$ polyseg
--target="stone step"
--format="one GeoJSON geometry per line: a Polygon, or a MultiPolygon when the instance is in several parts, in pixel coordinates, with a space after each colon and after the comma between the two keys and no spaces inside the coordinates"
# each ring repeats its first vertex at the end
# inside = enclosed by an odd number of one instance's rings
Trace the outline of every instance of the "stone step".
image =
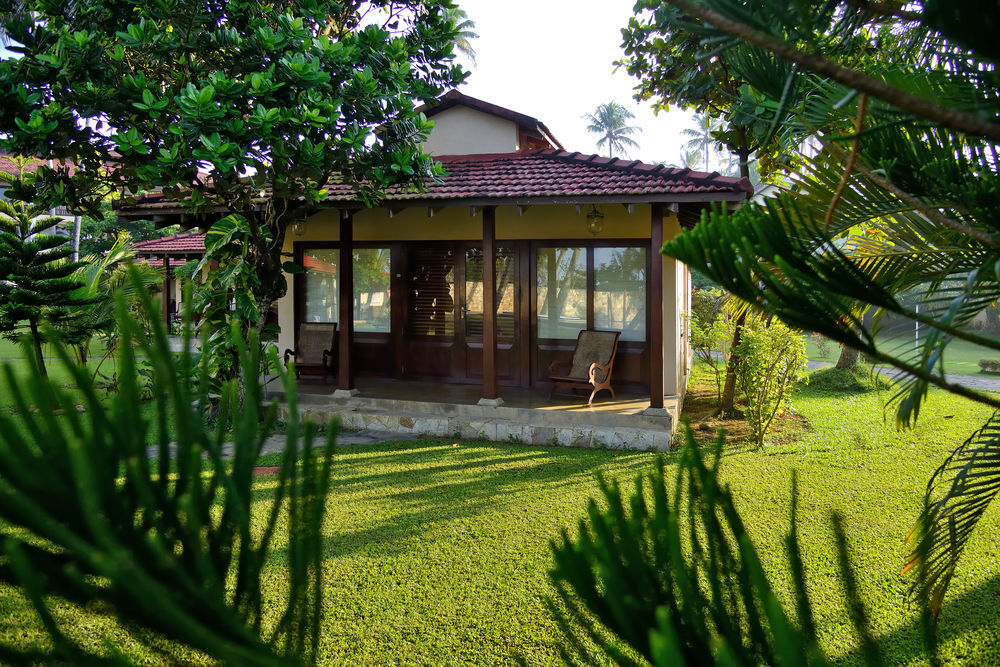
{"type": "MultiPolygon", "coordinates": [[[[299,412],[302,417],[322,424],[336,417],[346,431],[374,429],[403,434],[444,438],[473,439],[536,445],[552,445],[643,450],[668,450],[671,438],[671,417],[647,417],[640,415],[619,415],[584,412],[572,413],[524,408],[487,407],[470,405],[455,405],[372,398],[352,398],[348,399],[330,399],[325,405],[318,402],[299,402],[299,412]]],[[[287,419],[287,405],[281,404],[279,413],[287,419]]]]}

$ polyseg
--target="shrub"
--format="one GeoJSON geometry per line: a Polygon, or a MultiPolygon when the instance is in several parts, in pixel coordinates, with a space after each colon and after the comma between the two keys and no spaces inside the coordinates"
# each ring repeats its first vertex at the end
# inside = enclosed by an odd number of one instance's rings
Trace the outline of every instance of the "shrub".
{"type": "MultiPolygon", "coordinates": [[[[105,403],[86,369],[74,363],[64,347],[56,350],[76,386],[70,390],[38,376],[19,381],[10,367],[4,368],[5,389],[15,401],[19,418],[0,412],[0,581],[21,587],[53,641],[49,649],[0,644],[0,662],[89,664],[106,660],[74,634],[75,628],[61,627],[49,608],[53,597],[77,606],[77,613],[107,614],[127,624],[155,631],[134,633],[132,638],[159,650],[163,643],[153,633],[204,652],[225,664],[279,665],[315,661],[323,606],[321,530],[333,455],[334,429],[329,429],[326,445],[318,451],[312,448],[313,426],[298,423],[293,376],[282,374],[289,410],[285,455],[268,498],[253,494],[253,467],[275,419],[276,405],[263,410],[260,384],[250,381],[242,407],[230,382],[218,400],[217,429],[208,429],[203,417],[209,410],[208,383],[187,381],[198,369],[189,350],[176,357],[170,353],[165,328],[147,294],[142,300],[152,333],[131,318],[119,297],[116,317],[122,340],[118,391],[105,403]],[[264,599],[263,565],[277,556],[273,544],[278,523],[287,523],[287,539],[278,548],[287,554],[287,591],[283,599],[264,599]],[[135,355],[145,355],[155,376],[153,404],[142,406],[135,355]],[[232,461],[223,460],[223,445],[231,441],[232,461]],[[274,620],[265,617],[265,607],[274,610],[274,620]],[[149,459],[150,441],[158,461],[149,459]]],[[[241,370],[256,370],[260,353],[253,335],[249,348],[235,329],[230,335],[241,370]]]]}
{"type": "Polygon", "coordinates": [[[729,319],[723,311],[722,304],[723,294],[721,290],[697,290],[692,293],[691,314],[689,319],[690,343],[694,354],[713,370],[717,389],[717,397],[721,397],[724,374],[729,360],[729,347],[732,337],[729,319]]]}
{"type": "Polygon", "coordinates": [[[814,333],[810,335],[810,337],[816,347],[819,354],[822,359],[827,359],[832,351],[832,342],[827,338],[818,333],[814,333]]]}
{"type": "MultiPolygon", "coordinates": [[[[563,606],[549,605],[567,638],[563,651],[567,664],[643,664],[641,657],[655,665],[828,665],[819,647],[798,539],[796,521],[796,488],[793,476],[790,531],[785,540],[791,582],[794,604],[790,611],[782,605],[761,566],[759,555],[748,536],[729,489],[718,482],[717,472],[724,439],[720,433],[711,464],[706,464],[686,426],[686,443],[678,457],[676,480],[667,480],[662,459],[654,472],[637,477],[635,489],[626,502],[617,483],[600,482],[604,503],[589,501],[588,520],[581,520],[575,535],[564,529],[561,540],[552,543],[555,564],[551,576],[563,606]],[[593,656],[595,646],[604,656],[593,656]]],[[[865,606],[859,595],[841,519],[835,514],[831,517],[849,621],[861,641],[863,664],[881,664],[880,650],[870,632],[865,606]]],[[[921,625],[929,652],[936,653],[931,618],[925,607],[921,625]]]]}
{"type": "Polygon", "coordinates": [[[803,337],[776,319],[767,322],[753,318],[744,329],[742,339],[735,353],[740,357],[736,370],[736,388],[746,399],[745,419],[750,427],[751,437],[758,446],[763,445],[765,436],[775,416],[781,411],[791,410],[791,391],[796,382],[805,379],[806,361],[805,345],[803,337]]]}
{"type": "Polygon", "coordinates": [[[981,372],[986,373],[1000,373],[1000,360],[996,359],[980,359],[978,363],[981,372]]]}

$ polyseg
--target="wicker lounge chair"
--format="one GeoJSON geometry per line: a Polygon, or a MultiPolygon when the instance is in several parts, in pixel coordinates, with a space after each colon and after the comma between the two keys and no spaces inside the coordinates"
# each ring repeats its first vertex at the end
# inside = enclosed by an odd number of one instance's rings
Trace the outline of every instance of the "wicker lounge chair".
{"type": "Polygon", "coordinates": [[[296,343],[295,350],[286,349],[284,355],[285,364],[294,359],[297,378],[304,374],[315,375],[322,375],[325,384],[328,375],[335,375],[337,371],[337,344],[338,340],[336,323],[310,323],[300,323],[296,343]]]}
{"type": "Polygon", "coordinates": [[[615,393],[610,383],[614,359],[616,354],[620,332],[612,331],[581,330],[579,334],[571,362],[553,362],[549,368],[549,380],[553,382],[550,394],[550,400],[554,395],[556,388],[563,387],[574,389],[592,389],[587,404],[591,405],[596,394],[606,388],[614,399],[615,393]]]}

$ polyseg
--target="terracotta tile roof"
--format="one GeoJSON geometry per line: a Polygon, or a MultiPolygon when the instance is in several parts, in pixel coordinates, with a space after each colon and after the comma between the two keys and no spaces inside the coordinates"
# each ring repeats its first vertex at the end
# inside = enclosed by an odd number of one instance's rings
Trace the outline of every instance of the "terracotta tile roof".
{"type": "MultiPolygon", "coordinates": [[[[385,192],[385,202],[426,201],[512,203],[535,199],[567,201],[605,199],[612,201],[628,198],[632,201],[705,201],[709,200],[742,201],[752,190],[751,184],[745,179],[633,161],[548,149],[535,152],[449,156],[437,156],[448,173],[439,181],[428,183],[423,193],[400,187],[385,192]]],[[[181,209],[177,202],[153,193],[141,199],[135,207],[123,209],[122,213],[135,215],[147,211],[181,209]]],[[[354,189],[348,184],[334,182],[328,185],[330,204],[357,203],[354,189]]]]}
{"type": "MultiPolygon", "coordinates": [[[[6,153],[0,153],[0,171],[14,175],[18,174],[18,167],[14,162],[11,155],[6,153]]],[[[26,166],[26,172],[31,173],[35,171],[40,166],[44,166],[48,161],[40,159],[36,159],[30,161],[26,166]]],[[[73,168],[73,162],[68,162],[71,172],[73,168]]],[[[61,164],[60,160],[55,160],[54,163],[57,166],[61,164]]]]}
{"type": "MultiPolygon", "coordinates": [[[[633,161],[549,149],[527,154],[503,154],[448,156],[438,157],[448,173],[441,182],[431,183],[423,193],[398,190],[387,192],[387,200],[428,199],[502,199],[582,197],[609,197],[637,195],[663,195],[689,193],[753,193],[750,184],[744,179],[721,176],[717,173],[698,172],[633,161]]],[[[334,185],[330,187],[333,198],[344,199],[352,193],[348,186],[334,185]]]]}
{"type": "Polygon", "coordinates": [[[203,254],[205,250],[204,243],[204,234],[196,230],[191,230],[174,235],[135,243],[134,247],[139,255],[198,254],[203,254]]]}

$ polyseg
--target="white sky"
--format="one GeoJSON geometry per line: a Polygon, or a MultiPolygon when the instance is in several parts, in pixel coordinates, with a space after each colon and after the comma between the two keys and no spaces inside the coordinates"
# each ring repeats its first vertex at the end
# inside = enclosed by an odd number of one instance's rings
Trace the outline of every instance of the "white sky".
{"type": "Polygon", "coordinates": [[[597,135],[587,132],[583,114],[592,113],[598,104],[614,101],[627,107],[637,117],[630,123],[642,127],[642,132],[634,137],[640,146],[629,157],[646,161],[678,162],[681,146],[688,140],[679,133],[693,124],[689,113],[674,111],[654,116],[648,103],[638,104],[632,97],[635,80],[622,69],[615,72],[613,62],[623,56],[621,31],[632,15],[633,0],[459,0],[459,5],[475,23],[479,38],[471,41],[478,57],[475,68],[462,60],[471,73],[461,92],[536,117],[546,125],[567,150],[588,153],[600,152],[596,146],[597,135]]]}

